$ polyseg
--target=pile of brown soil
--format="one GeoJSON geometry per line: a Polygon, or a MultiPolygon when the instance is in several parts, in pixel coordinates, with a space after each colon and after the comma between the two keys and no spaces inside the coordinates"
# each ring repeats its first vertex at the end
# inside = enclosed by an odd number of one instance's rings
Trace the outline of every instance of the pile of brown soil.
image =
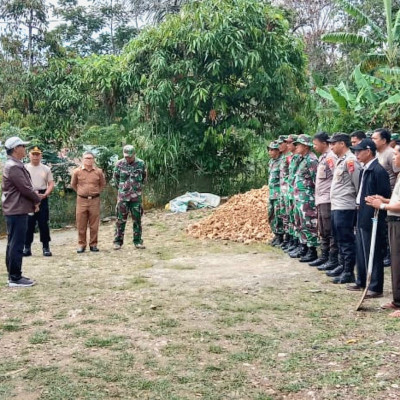
{"type": "Polygon", "coordinates": [[[195,238],[204,239],[214,239],[229,240],[246,243],[259,242],[266,242],[272,239],[273,235],[268,222],[268,214],[267,210],[268,206],[269,191],[267,185],[259,189],[251,190],[243,194],[239,194],[232,197],[224,204],[215,210],[212,214],[198,222],[191,225],[187,228],[187,233],[195,238]]]}

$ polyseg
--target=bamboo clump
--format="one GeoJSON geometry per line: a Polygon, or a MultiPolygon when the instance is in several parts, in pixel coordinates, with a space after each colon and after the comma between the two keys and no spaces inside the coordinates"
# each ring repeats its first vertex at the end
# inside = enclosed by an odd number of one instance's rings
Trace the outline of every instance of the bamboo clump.
{"type": "Polygon", "coordinates": [[[266,242],[272,239],[274,235],[271,231],[268,220],[268,205],[269,191],[267,185],[259,189],[254,189],[242,194],[238,194],[230,198],[227,202],[216,209],[212,214],[198,222],[188,226],[187,231],[189,235],[199,239],[206,239],[229,240],[247,244],[255,242],[266,242]]]}

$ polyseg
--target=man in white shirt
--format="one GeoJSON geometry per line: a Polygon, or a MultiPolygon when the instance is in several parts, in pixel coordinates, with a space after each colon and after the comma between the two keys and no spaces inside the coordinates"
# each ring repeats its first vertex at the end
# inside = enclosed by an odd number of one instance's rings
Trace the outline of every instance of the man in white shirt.
{"type": "Polygon", "coordinates": [[[52,173],[49,167],[41,163],[42,157],[42,151],[37,145],[30,150],[29,154],[30,162],[24,165],[30,174],[34,190],[36,191],[41,199],[39,210],[28,217],[28,224],[23,253],[24,256],[32,256],[31,245],[34,238],[34,231],[37,222],[38,224],[40,235],[40,241],[42,242],[43,252],[43,256],[52,256],[49,245],[51,238],[50,239],[49,220],[49,212],[48,197],[54,189],[54,182],[52,173]]]}

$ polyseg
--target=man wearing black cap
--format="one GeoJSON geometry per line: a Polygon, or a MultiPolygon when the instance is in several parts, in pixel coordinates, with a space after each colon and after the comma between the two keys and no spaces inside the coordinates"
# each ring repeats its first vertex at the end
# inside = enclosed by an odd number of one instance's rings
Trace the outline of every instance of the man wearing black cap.
{"type": "Polygon", "coordinates": [[[335,165],[334,174],[331,187],[331,219],[334,238],[338,244],[340,265],[332,271],[327,272],[327,275],[334,278],[332,282],[341,284],[354,282],[354,269],[356,258],[354,229],[356,214],[356,198],[359,185],[359,180],[361,167],[355,156],[350,150],[350,138],[348,134],[342,133],[336,133],[332,138],[328,140],[331,144],[331,148],[338,158],[335,165]]]}
{"type": "Polygon", "coordinates": [[[54,189],[54,182],[51,170],[48,166],[41,163],[42,155],[42,150],[37,146],[35,146],[29,150],[29,155],[30,163],[25,164],[25,168],[29,171],[34,189],[38,194],[41,199],[39,211],[28,217],[28,227],[25,239],[24,256],[32,256],[31,245],[33,241],[36,223],[38,224],[40,236],[40,240],[42,244],[44,256],[52,256],[49,245],[51,238],[50,239],[49,220],[49,212],[48,197],[54,189]]]}
{"type": "Polygon", "coordinates": [[[6,263],[9,280],[8,285],[11,287],[28,287],[32,286],[36,283],[28,278],[22,276],[22,268],[23,250],[28,218],[28,214],[37,211],[41,200],[33,188],[29,173],[24,167],[22,160],[25,156],[25,146],[30,142],[24,142],[18,137],[12,137],[6,140],[5,145],[7,156],[7,160],[4,164],[2,186],[2,204],[3,214],[6,220],[8,241],[7,240],[6,259],[6,263]]]}
{"type": "MultiPolygon", "coordinates": [[[[357,253],[357,276],[356,283],[347,287],[348,290],[359,291],[365,289],[368,261],[369,257],[372,229],[372,224],[371,220],[375,211],[366,204],[365,197],[379,195],[389,199],[391,192],[389,176],[387,172],[380,164],[376,156],[376,147],[373,139],[364,139],[357,145],[351,148],[354,151],[358,161],[363,164],[363,169],[361,173],[360,185],[356,201],[358,207],[356,239],[357,253]]],[[[365,298],[370,298],[381,297],[383,292],[384,275],[383,260],[386,249],[386,242],[385,225],[386,211],[382,210],[379,214],[371,282],[365,298]]]]}

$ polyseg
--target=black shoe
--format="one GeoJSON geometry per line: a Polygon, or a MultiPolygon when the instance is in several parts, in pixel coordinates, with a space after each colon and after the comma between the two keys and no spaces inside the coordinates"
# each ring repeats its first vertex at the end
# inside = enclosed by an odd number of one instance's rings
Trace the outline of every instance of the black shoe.
{"type": "Polygon", "coordinates": [[[297,258],[301,258],[305,257],[308,251],[308,246],[305,244],[301,244],[300,246],[301,248],[297,255],[297,258]]]}
{"type": "Polygon", "coordinates": [[[333,277],[332,283],[337,284],[355,283],[355,278],[354,273],[350,272],[343,272],[341,275],[334,278],[333,277]]]}
{"type": "Polygon", "coordinates": [[[334,260],[329,260],[316,268],[320,271],[330,271],[334,269],[339,265],[338,262],[337,258],[334,260]]]}
{"type": "Polygon", "coordinates": [[[390,256],[386,256],[383,261],[384,268],[385,267],[389,267],[391,264],[391,258],[390,256]]]}
{"type": "Polygon", "coordinates": [[[299,243],[298,239],[293,239],[292,245],[285,249],[285,252],[289,253],[293,251],[299,246],[299,243]]]}
{"type": "Polygon", "coordinates": [[[309,247],[306,255],[302,257],[301,256],[300,262],[315,262],[317,259],[317,252],[315,247],[309,247]]]}
{"type": "Polygon", "coordinates": [[[86,252],[85,251],[85,247],[81,247],[77,249],[77,252],[78,254],[86,252]]]}
{"type": "Polygon", "coordinates": [[[99,248],[98,250],[97,246],[90,246],[90,251],[93,252],[99,252],[99,248]]]}
{"type": "Polygon", "coordinates": [[[50,251],[49,247],[43,247],[43,256],[48,257],[52,256],[52,252],[50,251]]]}
{"type": "Polygon", "coordinates": [[[320,257],[311,262],[309,262],[309,266],[313,267],[317,267],[322,265],[326,263],[329,259],[329,256],[327,252],[326,251],[322,251],[322,253],[320,257]]]}
{"type": "Polygon", "coordinates": [[[291,258],[297,258],[298,254],[301,250],[301,245],[299,244],[298,246],[288,253],[291,258]]]}
{"type": "Polygon", "coordinates": [[[23,256],[25,257],[32,256],[31,248],[24,248],[23,251],[23,256]]]}
{"type": "Polygon", "coordinates": [[[329,271],[325,274],[329,277],[336,277],[342,274],[344,270],[344,269],[343,265],[339,265],[334,269],[329,271]]]}

